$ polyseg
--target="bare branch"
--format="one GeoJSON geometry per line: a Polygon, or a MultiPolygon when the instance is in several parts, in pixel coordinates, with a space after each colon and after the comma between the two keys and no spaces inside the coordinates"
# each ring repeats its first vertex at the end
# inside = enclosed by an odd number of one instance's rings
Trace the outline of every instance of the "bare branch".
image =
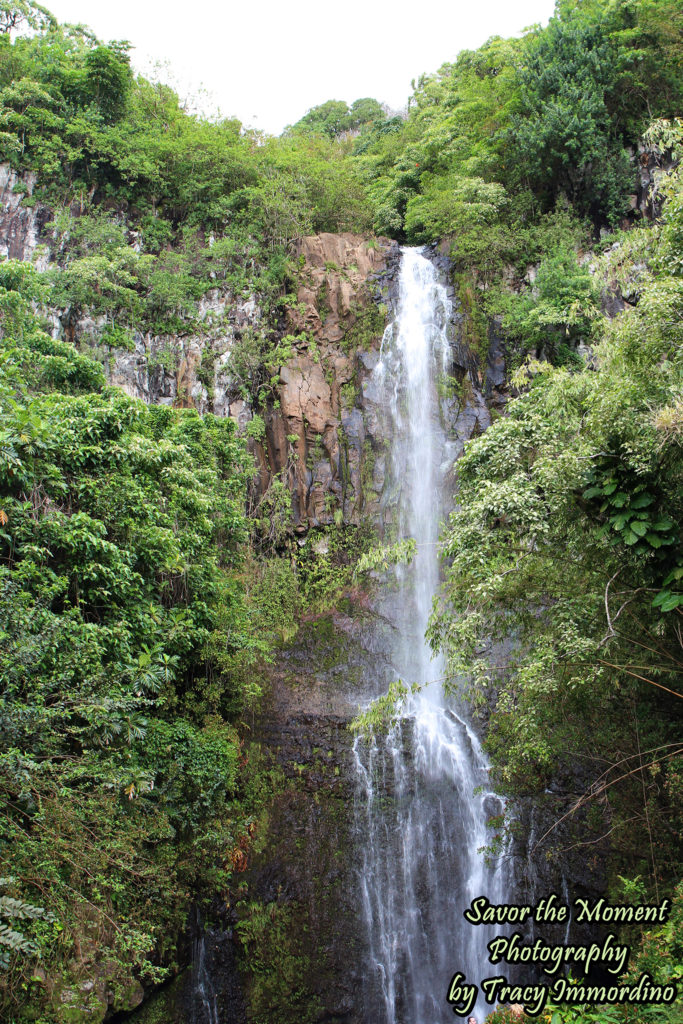
{"type": "Polygon", "coordinates": [[[564,814],[552,824],[534,845],[531,851],[532,855],[543,842],[561,823],[590,801],[602,795],[608,789],[632,775],[654,765],[683,754],[683,745],[676,750],[660,758],[656,758],[644,765],[640,765],[636,768],[601,786],[586,793],[564,814]]]}
{"type": "Polygon", "coordinates": [[[674,691],[653,680],[639,674],[631,671],[627,668],[599,659],[598,662],[603,665],[614,668],[638,679],[644,681],[669,693],[683,700],[683,694],[674,691]]]}

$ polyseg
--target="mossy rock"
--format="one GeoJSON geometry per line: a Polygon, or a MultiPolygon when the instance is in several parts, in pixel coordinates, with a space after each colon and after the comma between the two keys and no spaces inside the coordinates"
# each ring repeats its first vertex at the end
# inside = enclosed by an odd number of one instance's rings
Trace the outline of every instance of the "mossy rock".
{"type": "Polygon", "coordinates": [[[191,973],[191,967],[187,969],[162,988],[153,993],[147,1001],[133,1014],[128,1019],[129,1024],[183,1024],[185,1019],[181,1005],[181,993],[191,973]]]}

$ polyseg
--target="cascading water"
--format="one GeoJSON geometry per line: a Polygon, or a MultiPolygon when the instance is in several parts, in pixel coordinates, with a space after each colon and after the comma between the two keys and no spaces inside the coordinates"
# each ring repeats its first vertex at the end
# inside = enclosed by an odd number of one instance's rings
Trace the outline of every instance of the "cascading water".
{"type": "MultiPolygon", "coordinates": [[[[432,657],[424,636],[439,581],[438,534],[454,449],[441,422],[437,383],[449,366],[448,325],[451,307],[434,265],[419,250],[407,248],[402,251],[398,315],[383,339],[381,358],[374,375],[384,392],[392,442],[392,477],[398,492],[399,535],[414,537],[418,551],[411,567],[398,570],[398,596],[395,623],[400,638],[393,652],[393,670],[403,682],[423,684],[419,693],[410,696],[400,721],[383,737],[356,740],[356,821],[362,849],[361,892],[370,954],[365,999],[367,1024],[428,1024],[455,1019],[446,998],[450,977],[460,970],[471,984],[496,972],[488,963],[486,945],[493,933],[488,927],[468,925],[462,914],[473,898],[485,894],[492,903],[503,902],[504,872],[502,859],[488,865],[478,850],[491,839],[486,820],[503,809],[499,798],[488,791],[487,764],[476,735],[464,716],[445,701],[441,678],[445,670],[440,657],[432,657]]],[[[490,1008],[480,999],[476,1011],[481,1019],[490,1008]]]]}
{"type": "Polygon", "coordinates": [[[206,940],[202,921],[199,909],[195,907],[193,927],[192,956],[192,984],[190,994],[191,1024],[220,1024],[216,992],[211,974],[206,962],[206,940]]]}

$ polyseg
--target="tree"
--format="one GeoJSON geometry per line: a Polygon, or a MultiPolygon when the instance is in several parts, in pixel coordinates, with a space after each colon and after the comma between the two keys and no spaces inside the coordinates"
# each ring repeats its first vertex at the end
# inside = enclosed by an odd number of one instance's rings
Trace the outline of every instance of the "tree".
{"type": "Polygon", "coordinates": [[[593,332],[593,324],[599,314],[595,287],[588,267],[579,265],[575,253],[568,250],[562,250],[541,260],[532,290],[507,297],[503,325],[515,341],[515,347],[520,357],[531,351],[539,358],[548,359],[556,365],[572,359],[572,352],[580,341],[588,342],[593,332]]]}
{"type": "Polygon", "coordinates": [[[29,0],[0,0],[0,33],[8,34],[24,26],[37,30],[43,30],[57,24],[54,18],[44,7],[29,0]]]}
{"type": "Polygon", "coordinates": [[[98,46],[88,52],[85,61],[85,73],[86,95],[90,95],[101,111],[106,120],[111,121],[116,120],[123,112],[132,83],[132,74],[127,43],[114,45],[98,46]]]}
{"type": "Polygon", "coordinates": [[[578,15],[564,20],[552,18],[547,29],[531,37],[518,76],[520,92],[519,111],[509,132],[509,143],[516,151],[520,177],[525,176],[550,206],[563,191],[582,213],[589,213],[597,223],[616,224],[626,211],[626,196],[632,187],[633,172],[611,119],[607,103],[607,91],[618,75],[618,54],[601,20],[589,20],[578,15]]]}
{"type": "Polygon", "coordinates": [[[334,138],[350,130],[353,126],[353,118],[347,104],[343,101],[329,100],[322,104],[312,108],[293,126],[293,131],[319,133],[334,138]]]}
{"type": "Polygon", "coordinates": [[[354,101],[351,106],[350,112],[352,127],[357,128],[368,124],[372,124],[383,119],[385,115],[383,107],[376,99],[370,98],[362,98],[354,101]]]}

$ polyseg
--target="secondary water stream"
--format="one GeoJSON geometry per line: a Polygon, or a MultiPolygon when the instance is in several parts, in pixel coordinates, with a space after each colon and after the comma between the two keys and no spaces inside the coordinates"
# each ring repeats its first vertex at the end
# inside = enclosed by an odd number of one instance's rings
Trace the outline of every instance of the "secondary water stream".
{"type": "MultiPolygon", "coordinates": [[[[504,902],[505,874],[503,857],[489,864],[479,850],[492,839],[486,821],[503,809],[499,798],[489,791],[487,763],[476,734],[459,704],[445,698],[442,684],[445,667],[440,657],[433,657],[424,637],[439,579],[438,541],[455,451],[440,416],[438,383],[449,367],[448,324],[452,309],[435,267],[418,249],[404,248],[402,255],[398,311],[384,338],[375,377],[384,394],[391,440],[392,477],[398,492],[398,536],[412,536],[417,542],[417,555],[409,568],[399,568],[395,621],[398,638],[392,655],[393,671],[404,683],[421,683],[420,692],[410,696],[400,721],[385,735],[356,742],[356,823],[362,852],[361,893],[370,954],[366,980],[365,1004],[367,1024],[435,1024],[455,1019],[446,999],[450,977],[459,970],[473,983],[498,972],[488,964],[486,945],[494,933],[486,927],[469,925],[462,916],[473,898],[485,894],[492,903],[504,902]]],[[[491,1008],[480,998],[475,1011],[480,1021],[491,1008]]]]}
{"type": "Polygon", "coordinates": [[[207,965],[206,948],[206,939],[202,920],[199,910],[196,906],[194,910],[192,949],[192,977],[190,991],[190,1002],[191,1024],[220,1024],[214,980],[207,965]]]}

